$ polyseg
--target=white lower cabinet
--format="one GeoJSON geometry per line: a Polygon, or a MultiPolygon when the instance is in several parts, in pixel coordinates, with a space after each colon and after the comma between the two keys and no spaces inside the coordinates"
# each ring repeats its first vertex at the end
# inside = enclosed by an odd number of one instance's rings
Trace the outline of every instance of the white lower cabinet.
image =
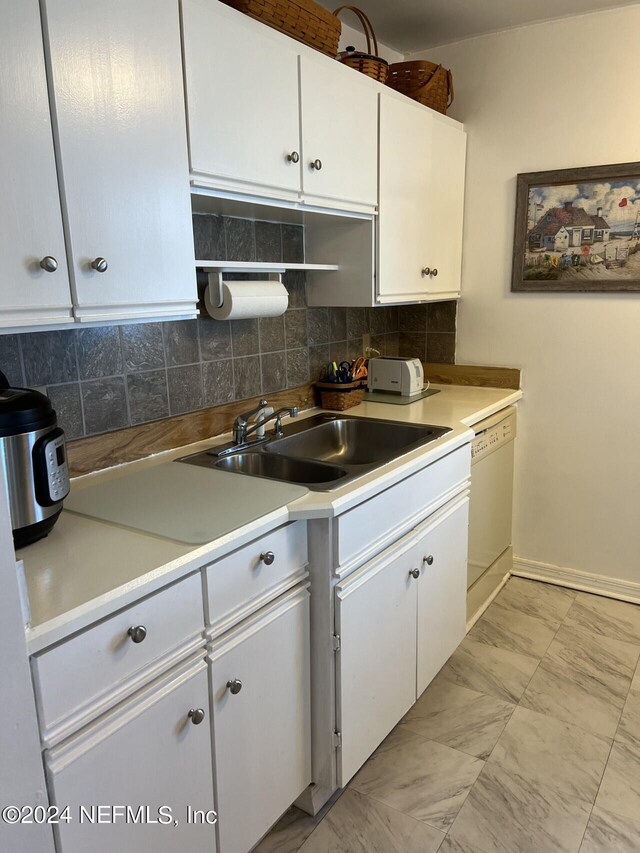
{"type": "Polygon", "coordinates": [[[340,650],[336,653],[336,724],[342,740],[337,755],[337,784],[344,786],[414,703],[465,636],[466,588],[466,553],[468,534],[468,498],[466,493],[454,499],[401,539],[336,586],[335,621],[340,650]]]}
{"type": "Polygon", "coordinates": [[[214,731],[214,759],[219,819],[219,841],[221,853],[247,853],[311,782],[310,731],[309,614],[309,595],[305,585],[286,594],[212,643],[210,655],[212,701],[214,731]]]}
{"type": "Polygon", "coordinates": [[[188,809],[211,812],[214,808],[207,673],[204,661],[200,660],[149,689],[61,745],[44,753],[52,802],[59,807],[69,806],[70,821],[55,828],[58,853],[174,853],[179,850],[195,853],[213,853],[216,849],[215,826],[201,818],[189,823],[188,809]]]}
{"type": "Polygon", "coordinates": [[[417,636],[417,697],[421,695],[463,639],[466,631],[466,583],[469,501],[466,497],[441,513],[432,523],[427,523],[424,534],[417,545],[417,563],[422,571],[418,585],[417,636]]]}
{"type": "Polygon", "coordinates": [[[417,582],[409,573],[415,568],[414,543],[412,539],[400,548],[393,546],[336,587],[336,626],[340,642],[340,652],[336,655],[338,694],[338,724],[342,739],[342,747],[338,752],[338,784],[343,787],[415,701],[416,650],[415,625],[417,582]]]}

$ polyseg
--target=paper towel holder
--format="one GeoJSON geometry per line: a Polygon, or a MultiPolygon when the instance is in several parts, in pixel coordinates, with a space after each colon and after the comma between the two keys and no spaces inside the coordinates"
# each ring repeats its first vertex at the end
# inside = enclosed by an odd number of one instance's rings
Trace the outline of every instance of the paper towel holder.
{"type": "MultiPolygon", "coordinates": [[[[208,272],[208,279],[209,297],[212,304],[219,308],[223,306],[223,271],[208,272]]],[[[266,280],[271,281],[275,281],[282,284],[282,273],[278,272],[268,272],[266,280]]]]}

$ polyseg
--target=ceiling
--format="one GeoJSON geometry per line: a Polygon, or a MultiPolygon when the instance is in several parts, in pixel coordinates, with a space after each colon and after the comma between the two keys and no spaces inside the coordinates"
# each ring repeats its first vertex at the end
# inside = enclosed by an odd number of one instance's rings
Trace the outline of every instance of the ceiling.
{"type": "MultiPolygon", "coordinates": [[[[583,14],[638,3],[640,0],[356,0],[356,4],[371,18],[378,40],[405,54],[425,48],[461,40],[472,36],[520,26],[531,23],[583,14]]],[[[354,14],[346,11],[340,15],[343,22],[359,28],[354,14]]],[[[324,6],[332,11],[340,4],[335,0],[318,0],[324,6]]]]}

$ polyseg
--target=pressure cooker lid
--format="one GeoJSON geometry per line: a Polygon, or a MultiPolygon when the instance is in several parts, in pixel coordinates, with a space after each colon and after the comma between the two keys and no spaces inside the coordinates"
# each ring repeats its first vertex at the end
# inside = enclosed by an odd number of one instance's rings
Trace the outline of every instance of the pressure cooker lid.
{"type": "Polygon", "coordinates": [[[19,388],[5,388],[0,390],[0,436],[6,436],[39,429],[55,424],[55,413],[48,397],[34,390],[19,388]]]}

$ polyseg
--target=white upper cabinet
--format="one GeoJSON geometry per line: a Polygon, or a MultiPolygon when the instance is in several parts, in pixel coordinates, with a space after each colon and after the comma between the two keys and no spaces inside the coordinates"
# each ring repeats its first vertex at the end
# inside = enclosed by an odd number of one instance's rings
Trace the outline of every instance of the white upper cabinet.
{"type": "Polygon", "coordinates": [[[420,301],[457,298],[460,293],[462,236],[466,142],[466,134],[460,125],[434,112],[395,95],[382,92],[380,98],[378,262],[377,277],[377,301],[383,303],[420,301]]]}
{"type": "Polygon", "coordinates": [[[377,88],[374,82],[213,0],[182,0],[182,19],[191,176],[194,184],[320,206],[374,211],[377,201],[377,88]]]}
{"type": "Polygon", "coordinates": [[[303,190],[306,197],[317,196],[326,205],[334,201],[351,203],[375,208],[377,201],[377,86],[370,79],[336,62],[329,62],[324,57],[300,56],[300,72],[302,116],[303,190]]]}
{"type": "Polygon", "coordinates": [[[51,90],[62,198],[66,218],[69,255],[73,260],[71,274],[77,318],[83,322],[194,314],[197,299],[190,206],[178,6],[175,0],[124,0],[115,4],[94,0],[45,0],[45,47],[48,51],[51,90]]]}
{"type": "Polygon", "coordinates": [[[0,327],[22,326],[72,322],[72,310],[49,109],[38,0],[0,0],[0,180],[2,187],[0,201],[0,327]]]}
{"type": "Polygon", "coordinates": [[[210,0],[182,0],[183,45],[189,136],[190,163],[193,180],[197,184],[241,187],[246,193],[260,191],[269,195],[297,196],[301,186],[301,159],[298,74],[298,52],[296,43],[243,16],[236,11],[210,0]]]}

